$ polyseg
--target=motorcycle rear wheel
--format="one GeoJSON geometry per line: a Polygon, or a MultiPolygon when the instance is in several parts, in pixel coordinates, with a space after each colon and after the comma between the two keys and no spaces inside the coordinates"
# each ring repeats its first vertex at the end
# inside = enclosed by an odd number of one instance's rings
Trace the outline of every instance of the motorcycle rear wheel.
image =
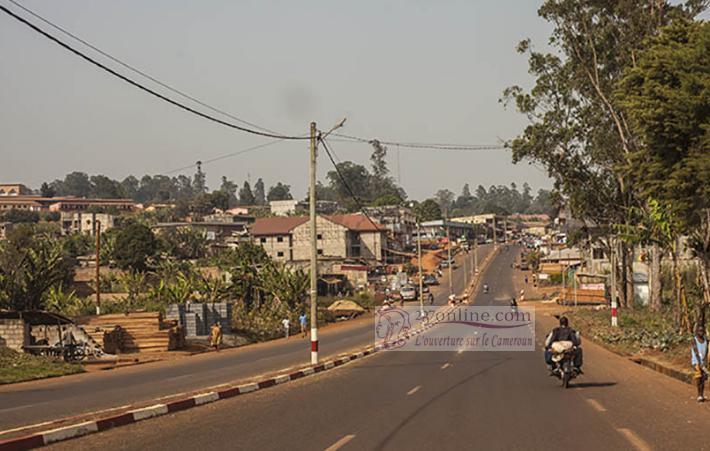
{"type": "Polygon", "coordinates": [[[562,387],[566,389],[569,388],[569,382],[571,378],[571,374],[568,372],[563,372],[562,377],[562,387]]]}

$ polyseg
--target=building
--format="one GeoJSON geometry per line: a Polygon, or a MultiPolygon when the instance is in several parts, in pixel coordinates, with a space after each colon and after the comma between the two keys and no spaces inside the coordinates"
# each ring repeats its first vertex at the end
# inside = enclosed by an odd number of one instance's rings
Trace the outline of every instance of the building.
{"type": "Polygon", "coordinates": [[[278,216],[285,216],[294,215],[296,212],[298,201],[293,199],[285,200],[269,201],[269,206],[271,214],[278,216]]]}
{"type": "Polygon", "coordinates": [[[394,205],[392,206],[365,207],[365,213],[387,229],[389,233],[387,243],[388,247],[396,251],[404,251],[408,248],[415,245],[414,235],[416,230],[416,217],[410,208],[394,205]]]}
{"type": "Polygon", "coordinates": [[[92,199],[69,197],[46,197],[30,195],[6,195],[0,197],[0,211],[14,209],[32,211],[82,212],[91,209],[102,209],[114,211],[118,213],[131,212],[141,207],[130,199],[92,199]]]}
{"type": "Polygon", "coordinates": [[[229,246],[235,246],[240,241],[247,236],[249,225],[254,222],[254,218],[250,216],[232,215],[228,215],[232,220],[224,220],[225,218],[215,218],[222,215],[209,215],[204,221],[159,223],[151,228],[158,233],[165,230],[189,229],[199,231],[203,233],[206,239],[214,244],[221,244],[229,246]],[[208,217],[212,220],[206,220],[208,217]]]}
{"type": "Polygon", "coordinates": [[[454,221],[435,220],[421,223],[420,226],[422,234],[422,238],[429,239],[445,238],[447,235],[447,228],[452,241],[462,238],[469,239],[473,239],[475,234],[474,230],[474,226],[470,223],[454,221]]]}
{"type": "Polygon", "coordinates": [[[22,184],[16,183],[18,184],[0,184],[0,196],[18,196],[31,195],[33,191],[29,189],[29,188],[22,184]]]}
{"type": "Polygon", "coordinates": [[[62,212],[60,218],[63,234],[70,234],[79,233],[93,236],[96,232],[97,223],[100,224],[101,230],[103,232],[112,228],[116,225],[116,216],[110,214],[104,213],[74,212],[62,212]]]}
{"type": "MultiPolygon", "coordinates": [[[[316,220],[317,232],[317,252],[321,259],[339,260],[348,259],[377,262],[382,261],[385,228],[361,214],[318,216],[316,220]]],[[[250,233],[255,243],[260,244],[272,259],[284,262],[308,262],[311,254],[311,242],[309,218],[304,216],[297,217],[280,217],[258,218],[251,227],[250,233]]]]}

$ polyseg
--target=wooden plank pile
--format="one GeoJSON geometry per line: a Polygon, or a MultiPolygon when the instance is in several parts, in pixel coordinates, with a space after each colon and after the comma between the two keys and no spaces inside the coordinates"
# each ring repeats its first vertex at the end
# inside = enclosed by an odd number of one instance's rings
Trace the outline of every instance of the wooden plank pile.
{"type": "Polygon", "coordinates": [[[118,325],[123,331],[121,348],[122,352],[153,352],[166,351],[170,349],[171,341],[170,336],[172,331],[168,328],[162,328],[161,316],[159,312],[136,312],[125,314],[112,314],[87,317],[77,320],[83,326],[87,333],[93,337],[99,344],[104,345],[104,333],[112,333],[118,325]]]}
{"type": "MultiPolygon", "coordinates": [[[[579,289],[579,287],[576,291],[577,304],[606,304],[607,302],[604,290],[597,290],[579,289]]],[[[573,304],[575,301],[575,292],[574,288],[565,288],[560,295],[559,302],[567,304],[573,304]]]]}

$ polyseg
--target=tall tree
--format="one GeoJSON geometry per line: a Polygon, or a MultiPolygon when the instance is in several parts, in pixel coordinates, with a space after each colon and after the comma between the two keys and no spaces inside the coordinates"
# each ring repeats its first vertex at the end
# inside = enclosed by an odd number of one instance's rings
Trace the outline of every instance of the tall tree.
{"type": "Polygon", "coordinates": [[[269,191],[267,197],[268,201],[289,200],[293,199],[293,198],[290,192],[290,186],[279,182],[277,184],[269,188],[269,191]]]}
{"type": "Polygon", "coordinates": [[[228,208],[234,205],[238,202],[237,195],[236,196],[238,187],[235,183],[230,180],[228,180],[226,176],[222,176],[220,190],[222,192],[227,196],[228,202],[228,208]]]}
{"type": "Polygon", "coordinates": [[[193,186],[193,190],[197,195],[202,194],[207,192],[206,177],[205,173],[202,170],[201,166],[202,164],[200,160],[196,164],[196,172],[194,175],[192,186],[193,186]]]}
{"type": "Polygon", "coordinates": [[[256,205],[266,205],[266,197],[265,186],[262,178],[258,178],[255,184],[254,189],[254,193],[255,201],[256,205]]]}
{"type": "Polygon", "coordinates": [[[239,191],[239,203],[242,205],[255,205],[255,197],[252,192],[251,187],[248,181],[245,181],[242,188],[239,191]]]}

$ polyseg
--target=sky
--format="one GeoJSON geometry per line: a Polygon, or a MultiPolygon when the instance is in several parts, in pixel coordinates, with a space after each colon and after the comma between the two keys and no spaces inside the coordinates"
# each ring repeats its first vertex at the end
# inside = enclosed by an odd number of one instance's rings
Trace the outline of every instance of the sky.
{"type": "MultiPolygon", "coordinates": [[[[551,27],[537,16],[538,0],[353,1],[249,1],[125,0],[120,2],[99,0],[16,0],[22,4],[118,58],[187,93],[243,119],[286,134],[307,134],[310,120],[324,130],[347,117],[342,133],[380,140],[490,145],[519,135],[527,120],[498,102],[504,88],[516,84],[531,86],[525,58],[514,51],[516,43],[527,37],[543,46],[551,27]]],[[[5,14],[0,15],[0,183],[20,182],[34,188],[74,170],[122,179],[128,175],[161,174],[270,141],[205,121],[160,101],[93,67],[5,14]]],[[[534,190],[551,186],[543,170],[525,163],[513,165],[509,150],[455,151],[391,150],[387,156],[391,171],[412,198],[423,199],[446,187],[458,194],[465,182],[472,186],[528,182],[534,190]]],[[[291,185],[295,197],[305,196],[308,180],[308,146],[306,141],[283,142],[202,166],[211,189],[218,188],[222,175],[240,184],[262,177],[268,186],[280,181],[291,185]]],[[[370,146],[332,141],[332,148],[339,158],[369,165],[370,146]]],[[[321,152],[318,162],[319,179],[324,179],[331,165],[321,152]]],[[[0,0],[1,5],[29,17],[7,0],[0,0]]],[[[194,173],[194,167],[170,175],[194,173]]]]}

